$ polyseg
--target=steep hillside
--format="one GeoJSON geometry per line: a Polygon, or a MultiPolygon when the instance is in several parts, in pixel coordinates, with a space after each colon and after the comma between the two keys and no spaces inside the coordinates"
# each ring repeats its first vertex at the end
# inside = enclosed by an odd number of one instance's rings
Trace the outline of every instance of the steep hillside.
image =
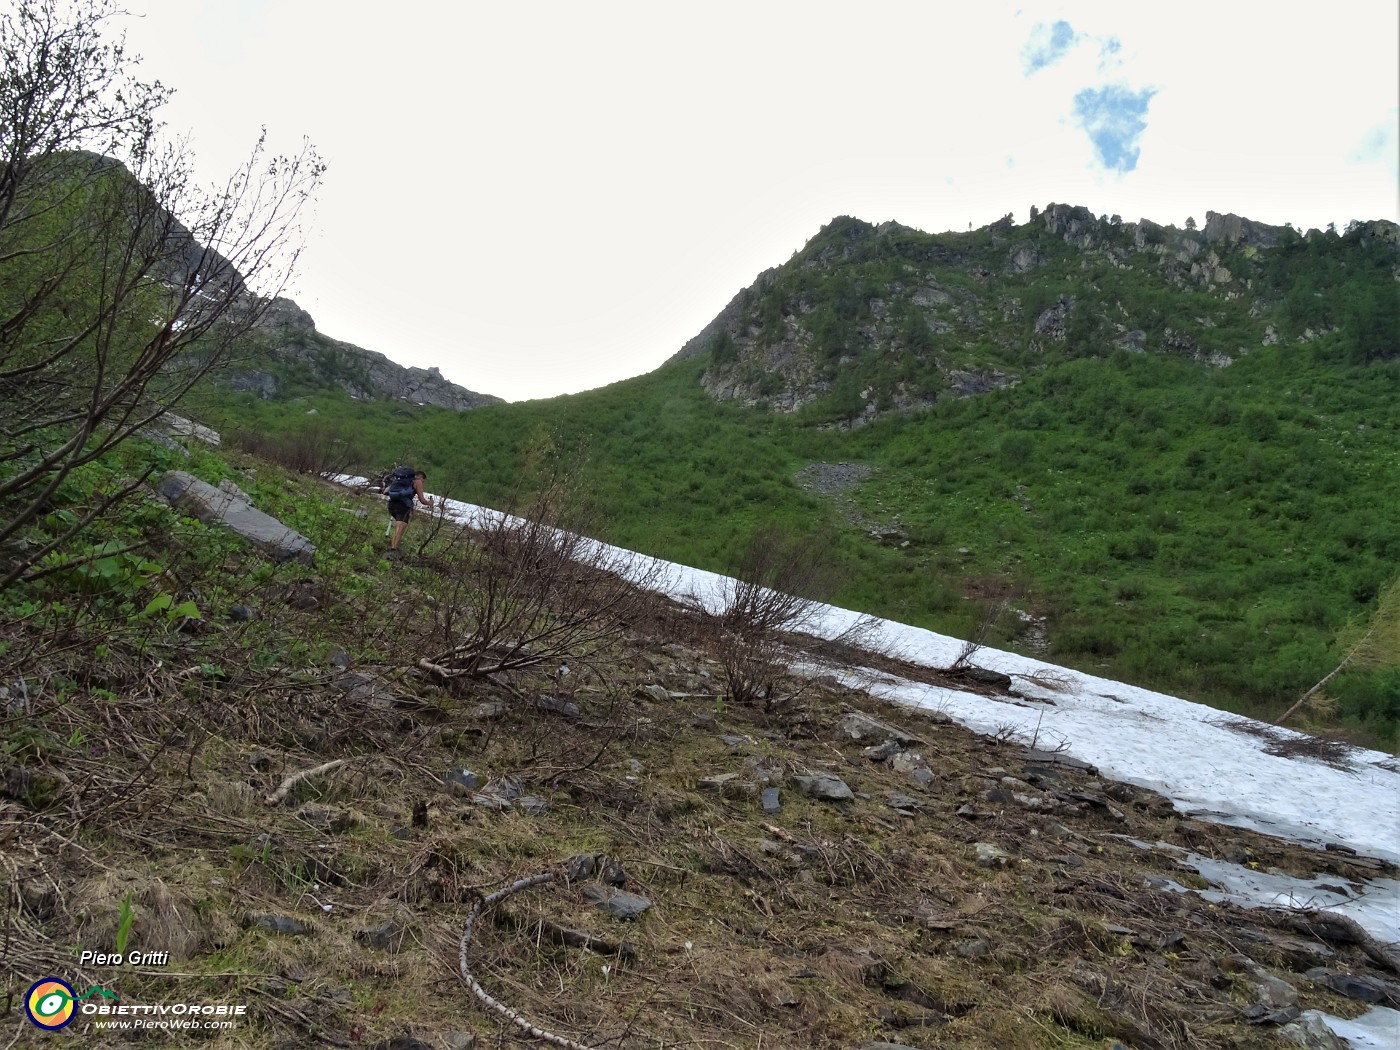
{"type": "Polygon", "coordinates": [[[383,355],[319,333],[311,316],[290,299],[278,299],[269,307],[260,324],[240,350],[221,369],[215,381],[233,391],[249,391],[264,399],[279,400],[329,388],[341,390],[359,400],[383,399],[415,405],[430,405],[458,412],[503,401],[497,396],[477,393],[446,380],[436,367],[426,369],[399,365],[383,355]]]}
{"type": "Polygon", "coordinates": [[[763,274],[675,357],[710,355],[702,381],[712,397],[856,425],[884,412],[929,406],[942,396],[967,396],[1012,384],[1059,359],[1159,352],[1219,369],[1262,346],[1309,341],[1337,332],[1357,361],[1396,357],[1400,314],[1395,302],[1396,226],[1386,222],[1359,223],[1345,234],[1292,231],[1210,212],[1201,231],[1095,217],[1084,208],[1053,204],[1020,228],[1008,218],[977,232],[931,236],[889,222],[877,227],[853,218],[835,219],[790,262],[763,274]]]}
{"type": "MultiPolygon", "coordinates": [[[[330,389],[275,403],[246,393],[220,399],[224,418],[263,434],[327,441],[337,427],[361,449],[342,464],[369,471],[403,459],[428,467],[435,490],[497,507],[517,498],[523,468],[543,455],[574,455],[600,511],[598,535],[685,563],[727,570],[753,530],[771,524],[830,537],[829,556],[846,581],[834,597],[843,604],[962,636],[980,633],[1000,644],[1256,715],[1277,715],[1338,664],[1400,562],[1400,521],[1380,509],[1400,502],[1400,421],[1395,226],[1377,222],[1306,236],[1212,213],[1200,231],[1096,219],[1086,210],[1053,205],[1031,223],[941,236],[837,220],[788,263],[764,274],[657,373],[585,394],[456,414],[355,401],[330,389]]],[[[1355,668],[1329,682],[1330,701],[1303,715],[1317,725],[1349,725],[1383,747],[1399,747],[1400,685],[1392,668],[1355,668]]]]}
{"type": "MultiPolygon", "coordinates": [[[[1037,1050],[1265,1050],[1321,1024],[1303,1010],[1356,1017],[1372,1002],[1400,1003],[1394,954],[1341,914],[1214,904],[1185,891],[1211,885],[1172,858],[1194,857],[1330,886],[1394,876],[1393,866],[1343,848],[1317,851],[1178,813],[1167,799],[1005,736],[981,739],[932,712],[900,710],[833,683],[778,675],[770,702],[737,702],[727,691],[724,637],[714,621],[661,599],[617,590],[609,576],[548,559],[549,531],[520,530],[530,572],[501,559],[500,537],[415,521],[403,561],[382,559],[382,502],[242,456],[135,441],[79,475],[27,539],[38,542],[132,471],[178,469],[241,493],[313,541],[315,560],[274,563],[224,529],[195,520],[148,492],[94,525],[99,556],[0,593],[0,883],[10,935],[0,946],[0,989],[10,1002],[11,1045],[206,1047],[364,1046],[376,1050],[479,1050],[521,1037],[512,1010],[566,1047],[1037,1050]],[[492,595],[538,598],[542,631],[591,609],[587,639],[533,662],[444,678],[443,665],[462,652],[510,654],[480,632],[492,595]],[[64,981],[80,1007],[65,1033],[42,1033],[23,1011],[43,981],[64,981]],[[230,1011],[136,1031],[117,1028],[174,1003],[230,1011]]],[[[815,653],[843,670],[851,653],[815,653]]]]}

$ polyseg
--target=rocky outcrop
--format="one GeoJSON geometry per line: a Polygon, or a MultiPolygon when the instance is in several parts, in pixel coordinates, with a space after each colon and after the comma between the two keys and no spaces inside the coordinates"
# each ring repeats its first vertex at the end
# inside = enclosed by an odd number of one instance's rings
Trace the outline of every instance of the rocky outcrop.
{"type": "Polygon", "coordinates": [[[292,300],[281,298],[268,303],[256,331],[265,344],[266,366],[235,371],[225,380],[232,389],[254,392],[265,399],[280,396],[284,380],[276,373],[279,360],[303,366],[324,383],[340,387],[354,397],[368,400],[386,398],[421,405],[433,405],[459,412],[503,401],[501,397],[476,393],[446,379],[437,367],[422,368],[399,365],[380,353],[322,335],[316,329],[313,317],[292,300]]]}
{"type": "Polygon", "coordinates": [[[313,560],[316,548],[308,539],[269,515],[252,507],[250,497],[230,482],[224,481],[217,488],[183,471],[170,471],[160,478],[156,486],[158,492],[172,505],[206,524],[221,524],[243,537],[278,562],[295,560],[308,565],[313,560]]]}
{"type": "Polygon", "coordinates": [[[1286,228],[1256,222],[1231,213],[1223,214],[1207,211],[1206,222],[1202,232],[1207,243],[1239,244],[1255,248],[1270,247],[1276,244],[1286,228]]]}

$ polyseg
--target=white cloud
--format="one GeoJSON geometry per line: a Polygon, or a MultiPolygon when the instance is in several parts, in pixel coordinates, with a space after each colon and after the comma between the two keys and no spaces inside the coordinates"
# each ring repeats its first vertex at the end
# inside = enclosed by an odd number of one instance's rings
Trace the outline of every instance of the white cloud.
{"type": "Polygon", "coordinates": [[[1393,3],[1365,0],[1298,14],[1272,4],[1181,1],[1169,10],[1075,0],[956,7],[892,0],[855,10],[834,0],[718,1],[700,8],[614,0],[587,5],[539,0],[510,5],[340,2],[312,0],[276,5],[248,0],[129,0],[152,16],[128,28],[145,73],[178,89],[166,119],[174,131],[190,130],[208,181],[232,169],[265,123],[283,150],[309,136],[331,165],[295,295],[326,333],[444,373],[470,388],[515,398],[583,389],[656,368],[762,270],[782,262],[838,213],[936,231],[979,225],[1055,200],[1172,223],[1211,209],[1304,226],[1396,215],[1397,178],[1373,132],[1394,126],[1397,17],[1393,3]],[[1074,98],[1113,85],[1151,102],[1140,129],[1110,105],[1090,141],[1074,98]],[[1027,76],[1023,48],[1038,24],[1047,28],[1052,59],[1027,76]],[[1053,25],[1072,27],[1072,41],[1055,51],[1053,25]]]}

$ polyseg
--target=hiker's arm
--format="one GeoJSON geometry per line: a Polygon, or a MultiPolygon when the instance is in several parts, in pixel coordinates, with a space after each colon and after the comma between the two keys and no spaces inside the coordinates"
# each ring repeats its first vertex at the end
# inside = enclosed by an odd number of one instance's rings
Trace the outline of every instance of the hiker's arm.
{"type": "Polygon", "coordinates": [[[425,506],[433,506],[433,501],[431,497],[426,497],[424,493],[421,479],[415,479],[415,489],[418,500],[425,506]]]}

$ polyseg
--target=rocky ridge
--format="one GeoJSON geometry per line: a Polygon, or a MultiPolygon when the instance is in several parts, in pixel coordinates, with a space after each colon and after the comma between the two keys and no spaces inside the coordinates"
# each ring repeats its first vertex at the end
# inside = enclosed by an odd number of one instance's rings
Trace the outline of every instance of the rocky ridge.
{"type": "MultiPolygon", "coordinates": [[[[1117,216],[1096,216],[1085,207],[1053,203],[1018,227],[1010,215],[976,232],[929,235],[892,222],[877,226],[849,217],[834,219],[790,261],[762,273],[671,359],[712,355],[700,381],[711,397],[787,414],[817,407],[846,427],[864,424],[882,413],[927,407],[942,397],[966,397],[1013,384],[1049,353],[1079,356],[1153,352],[1176,355],[1219,369],[1254,348],[1279,342],[1278,305],[1257,283],[1262,260],[1285,244],[1338,238],[1336,231],[1300,233],[1231,214],[1207,212],[1203,228],[1161,225],[1148,219],[1125,223],[1117,216]]],[[[1349,226],[1346,243],[1395,250],[1398,227],[1389,221],[1375,221],[1349,226]]]]}

